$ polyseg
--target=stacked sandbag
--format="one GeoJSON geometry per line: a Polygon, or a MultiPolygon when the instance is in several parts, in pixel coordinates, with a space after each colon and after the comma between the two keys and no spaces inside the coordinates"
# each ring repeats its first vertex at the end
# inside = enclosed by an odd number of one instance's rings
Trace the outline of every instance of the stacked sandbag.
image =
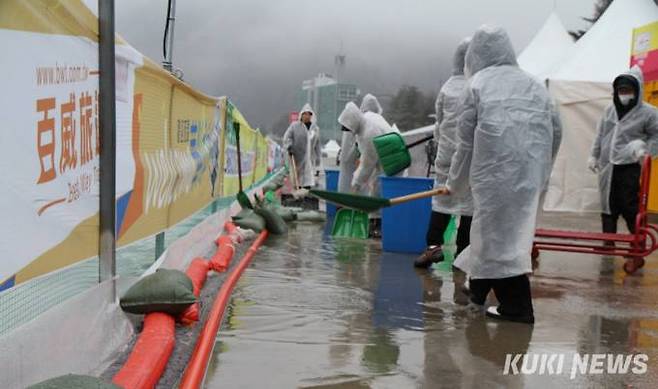
{"type": "Polygon", "coordinates": [[[301,211],[301,209],[299,208],[287,207],[280,206],[275,208],[276,213],[280,215],[284,221],[289,222],[297,220],[297,213],[301,211]]]}
{"type": "Polygon", "coordinates": [[[255,206],[254,212],[265,220],[266,227],[269,233],[276,235],[282,235],[288,233],[288,228],[286,222],[281,215],[277,212],[276,207],[269,204],[264,203],[260,203],[255,206]]]}
{"type": "Polygon", "coordinates": [[[266,223],[264,218],[256,213],[254,210],[248,209],[243,209],[236,215],[232,217],[234,223],[241,228],[246,229],[252,230],[256,232],[260,232],[266,228],[266,223]]]}
{"type": "Polygon", "coordinates": [[[306,211],[298,212],[296,215],[296,220],[298,221],[313,222],[325,222],[326,220],[326,214],[318,211],[310,210],[311,211],[306,211]]]}
{"type": "Polygon", "coordinates": [[[158,269],[156,272],[141,279],[129,289],[120,300],[120,306],[124,311],[135,314],[146,314],[154,312],[161,312],[176,316],[182,313],[191,305],[197,301],[194,291],[192,280],[184,273],[178,270],[166,269],[158,269]]]}
{"type": "Polygon", "coordinates": [[[276,191],[282,187],[283,187],[285,182],[285,178],[287,177],[287,171],[283,170],[270,179],[268,183],[263,186],[263,192],[265,192],[272,191],[272,192],[276,191]]]}

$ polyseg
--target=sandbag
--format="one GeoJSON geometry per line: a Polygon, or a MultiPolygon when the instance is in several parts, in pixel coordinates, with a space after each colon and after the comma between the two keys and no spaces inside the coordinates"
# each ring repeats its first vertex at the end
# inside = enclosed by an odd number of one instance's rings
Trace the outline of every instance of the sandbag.
{"type": "Polygon", "coordinates": [[[233,222],[241,228],[252,230],[256,232],[261,232],[266,227],[266,223],[265,219],[258,214],[254,213],[254,214],[248,217],[233,220],[235,221],[233,222]]]}
{"type": "Polygon", "coordinates": [[[303,211],[305,212],[300,212],[296,214],[298,222],[299,221],[318,222],[325,222],[326,220],[326,214],[321,212],[315,211],[303,211]]]}
{"type": "Polygon", "coordinates": [[[237,214],[231,217],[234,221],[237,220],[246,218],[251,217],[254,215],[254,211],[252,209],[244,208],[237,214]]]}
{"type": "Polygon", "coordinates": [[[159,269],[155,273],[145,277],[139,281],[128,290],[120,300],[120,305],[123,310],[130,313],[139,314],[144,314],[154,312],[163,312],[175,316],[181,314],[187,307],[196,302],[196,298],[193,292],[193,284],[190,278],[184,273],[178,270],[166,269],[159,269]]]}
{"type": "Polygon", "coordinates": [[[30,386],[27,389],[121,389],[120,387],[110,382],[106,382],[99,378],[90,376],[71,374],[65,375],[49,379],[30,386]]]}
{"type": "Polygon", "coordinates": [[[262,189],[264,193],[272,191],[273,192],[274,192],[279,189],[282,185],[277,185],[279,184],[275,181],[270,181],[262,187],[262,189]]]}
{"type": "Polygon", "coordinates": [[[263,217],[265,221],[268,232],[275,235],[280,235],[288,233],[288,228],[286,223],[284,219],[276,212],[275,208],[270,207],[266,205],[259,206],[261,207],[256,207],[254,211],[259,215],[263,217]]]}
{"type": "Polygon", "coordinates": [[[284,221],[288,222],[296,220],[297,211],[289,207],[279,207],[275,209],[276,213],[280,215],[284,221]]]}

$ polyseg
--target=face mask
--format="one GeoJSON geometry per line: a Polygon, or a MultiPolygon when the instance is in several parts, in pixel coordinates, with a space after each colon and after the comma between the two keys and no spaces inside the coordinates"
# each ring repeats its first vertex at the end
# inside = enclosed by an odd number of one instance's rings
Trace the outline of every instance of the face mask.
{"type": "Polygon", "coordinates": [[[625,106],[629,105],[632,100],[634,99],[634,95],[632,94],[619,94],[618,97],[621,104],[625,106]]]}

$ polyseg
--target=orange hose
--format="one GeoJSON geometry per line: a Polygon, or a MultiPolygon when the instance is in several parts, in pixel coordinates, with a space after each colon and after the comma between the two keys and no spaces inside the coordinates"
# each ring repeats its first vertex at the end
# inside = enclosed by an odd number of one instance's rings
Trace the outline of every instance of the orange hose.
{"type": "Polygon", "coordinates": [[[200,388],[204,378],[208,364],[216,339],[217,334],[223,318],[225,310],[235,285],[244,271],[249,265],[258,249],[268,236],[267,230],[263,230],[236,267],[230,274],[220,289],[214,302],[205,325],[200,334],[190,360],[182,378],[179,388],[185,389],[200,388]]]}

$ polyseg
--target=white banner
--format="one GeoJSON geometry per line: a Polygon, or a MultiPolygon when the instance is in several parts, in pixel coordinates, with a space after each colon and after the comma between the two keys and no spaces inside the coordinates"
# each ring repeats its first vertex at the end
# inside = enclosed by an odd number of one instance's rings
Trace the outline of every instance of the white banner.
{"type": "MultiPolygon", "coordinates": [[[[0,180],[5,191],[0,198],[0,235],[4,238],[0,250],[0,283],[44,253],[66,239],[80,223],[96,214],[99,206],[99,126],[98,117],[99,93],[98,44],[86,38],[0,29],[0,47],[11,50],[0,59],[3,80],[0,92],[0,118],[3,128],[0,132],[0,180]]],[[[117,196],[132,189],[135,169],[132,153],[132,101],[135,67],[141,65],[142,56],[128,46],[117,46],[117,196]]]]}

